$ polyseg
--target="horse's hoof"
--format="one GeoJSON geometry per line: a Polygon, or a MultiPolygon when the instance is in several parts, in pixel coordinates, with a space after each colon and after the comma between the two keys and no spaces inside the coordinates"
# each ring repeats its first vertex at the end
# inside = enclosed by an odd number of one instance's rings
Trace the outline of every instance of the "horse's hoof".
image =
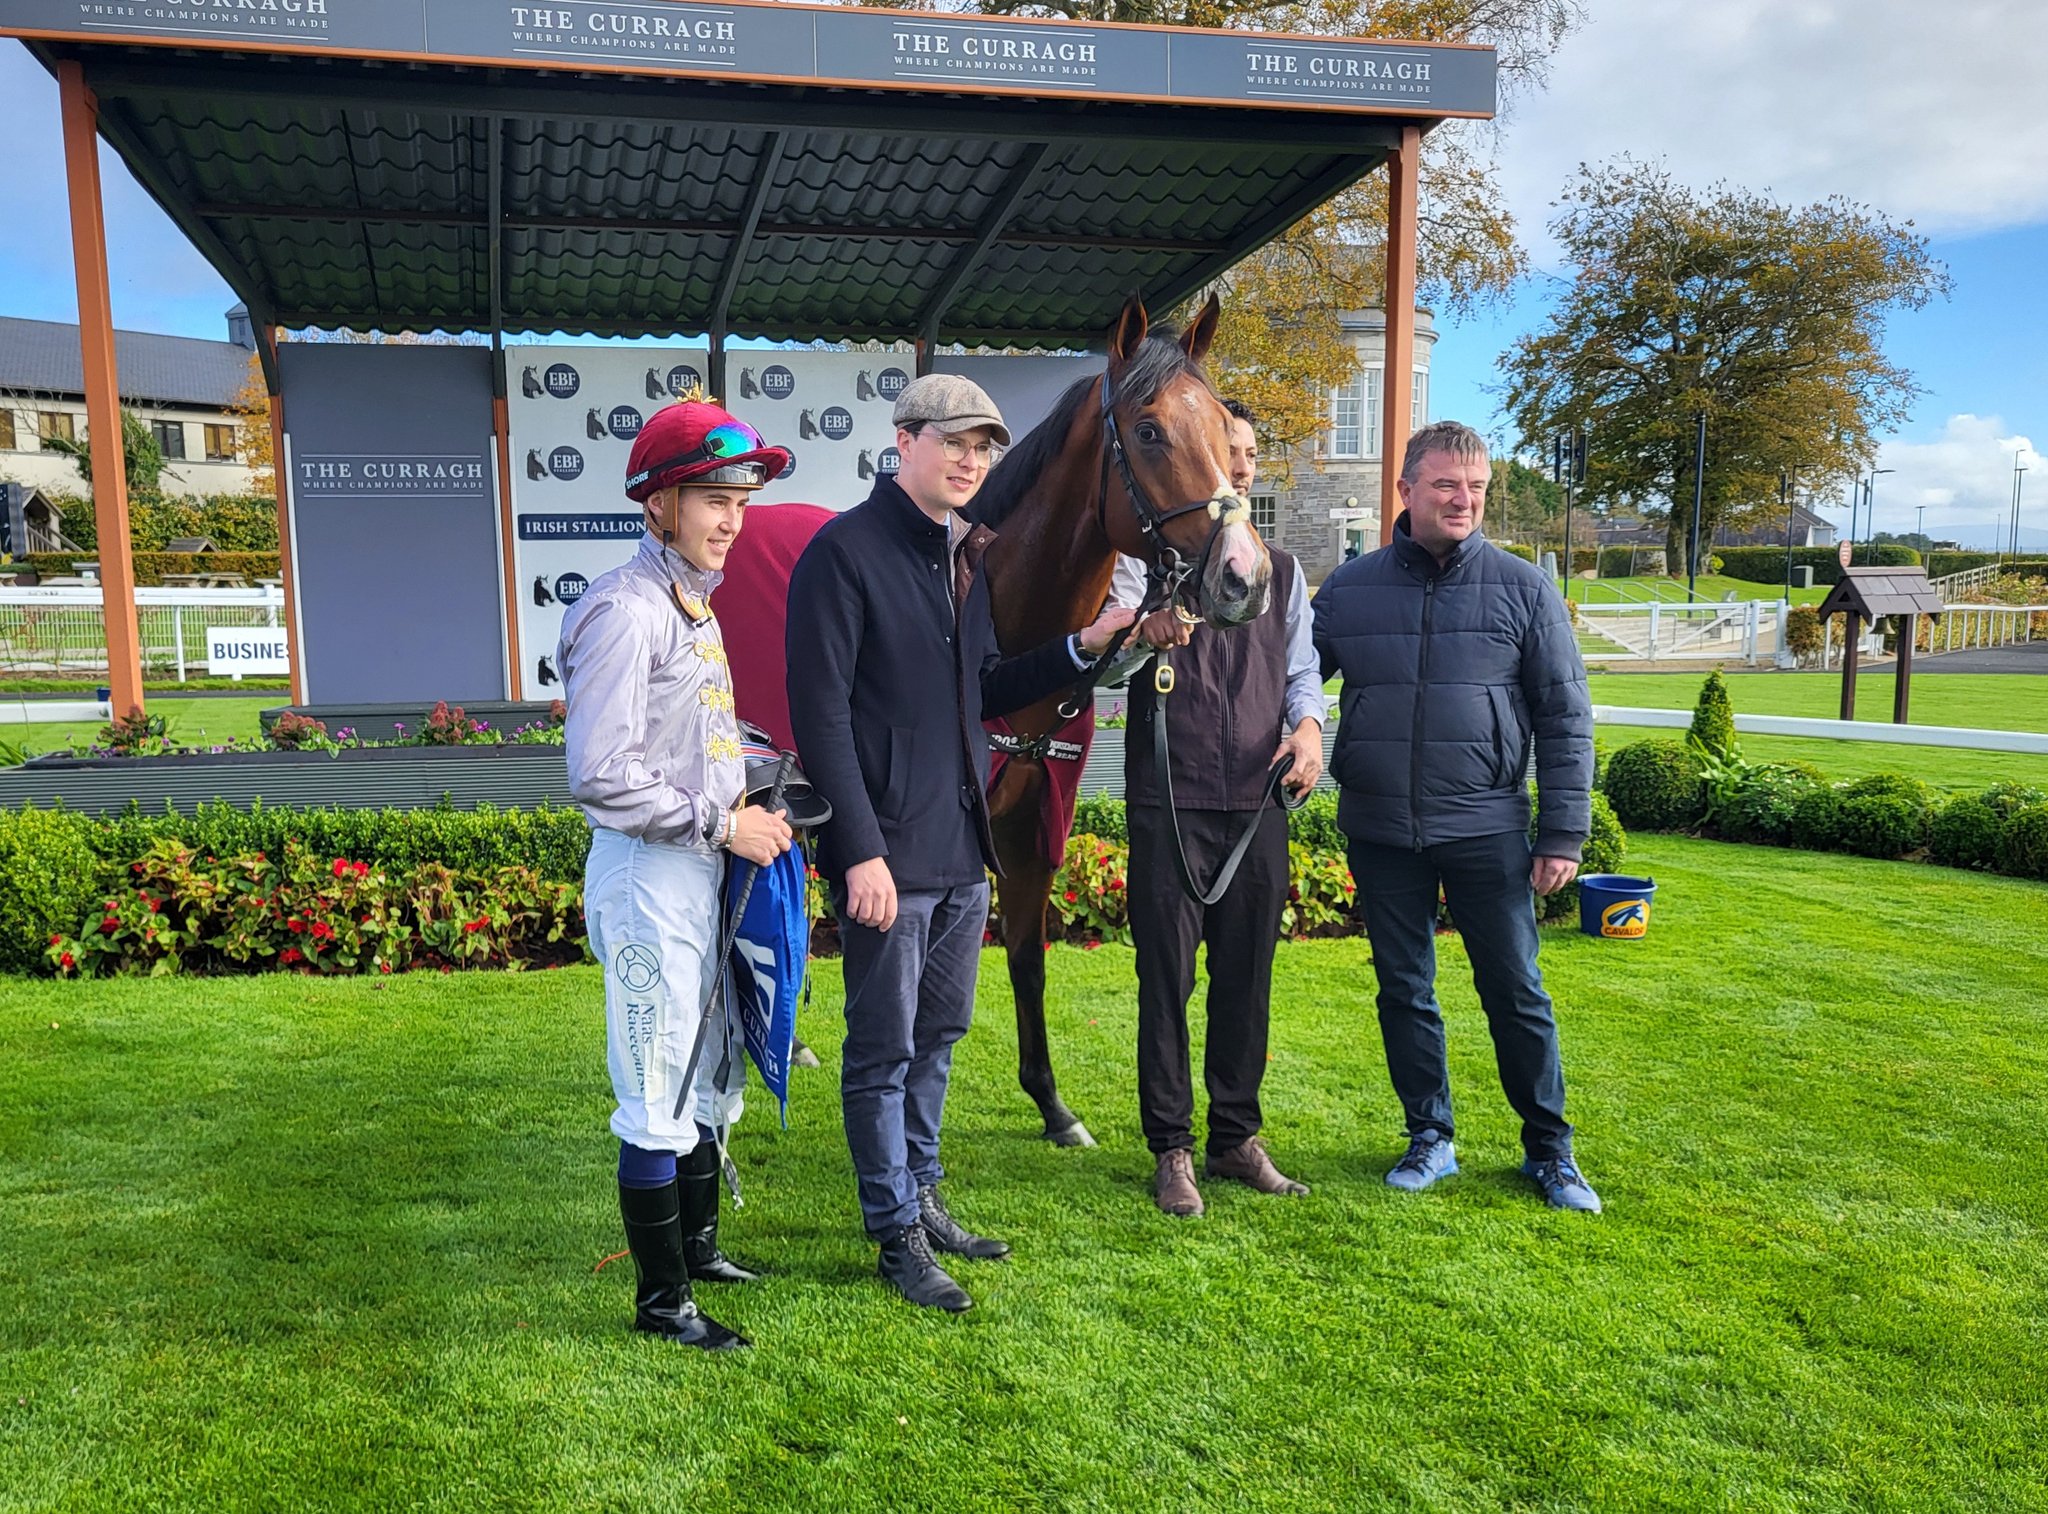
{"type": "Polygon", "coordinates": [[[1064,1148],[1080,1148],[1095,1147],[1096,1141],[1077,1118],[1071,1124],[1057,1128],[1048,1126],[1044,1136],[1055,1145],[1064,1148]]]}
{"type": "Polygon", "coordinates": [[[807,1045],[798,1042],[792,1051],[791,1064],[796,1067],[815,1068],[821,1065],[819,1058],[807,1045]]]}

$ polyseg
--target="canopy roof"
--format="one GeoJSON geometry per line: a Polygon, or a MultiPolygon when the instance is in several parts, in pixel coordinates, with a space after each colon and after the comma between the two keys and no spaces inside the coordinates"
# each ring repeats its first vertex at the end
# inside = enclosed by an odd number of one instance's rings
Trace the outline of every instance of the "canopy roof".
{"type": "Polygon", "coordinates": [[[939,339],[1003,345],[1093,337],[1134,289],[1163,306],[1184,297],[1380,164],[1405,129],[1493,109],[1491,51],[773,5],[562,0],[551,10],[490,0],[227,0],[163,13],[198,18],[150,36],[50,0],[0,0],[0,30],[26,36],[45,63],[75,56],[98,100],[101,133],[263,323],[380,329],[501,329],[629,335],[699,331],[780,339],[939,339]],[[629,52],[637,28],[695,53],[629,52]],[[276,20],[325,16],[330,30],[301,38],[276,20]]]}

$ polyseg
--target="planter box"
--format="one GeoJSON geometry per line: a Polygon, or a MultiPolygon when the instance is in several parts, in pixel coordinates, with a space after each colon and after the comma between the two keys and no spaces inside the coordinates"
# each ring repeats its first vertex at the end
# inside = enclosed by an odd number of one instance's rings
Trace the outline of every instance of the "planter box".
{"type": "Polygon", "coordinates": [[[89,814],[116,813],[135,801],[146,812],[162,812],[167,804],[185,814],[216,798],[245,809],[260,799],[265,806],[303,808],[423,809],[446,802],[466,810],[487,802],[501,808],[571,807],[563,748],[543,745],[349,749],[339,752],[245,752],[138,758],[45,756],[0,772],[0,806],[19,808],[25,801],[46,807],[61,801],[68,809],[89,814]]]}
{"type": "MultiPolygon", "coordinates": [[[[259,716],[261,729],[267,734],[283,714],[290,713],[321,721],[332,736],[344,728],[353,729],[361,741],[392,741],[421,730],[433,705],[413,703],[363,703],[353,704],[282,705],[261,710],[259,716]],[[406,728],[405,733],[396,729],[401,722],[406,728]]],[[[468,718],[487,723],[492,730],[507,731],[546,720],[551,702],[453,701],[450,708],[461,707],[468,718]]]]}

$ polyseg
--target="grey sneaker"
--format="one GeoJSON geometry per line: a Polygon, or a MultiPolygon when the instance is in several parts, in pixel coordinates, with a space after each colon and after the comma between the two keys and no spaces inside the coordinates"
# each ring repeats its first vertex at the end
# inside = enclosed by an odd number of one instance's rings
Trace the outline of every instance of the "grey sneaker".
{"type": "Polygon", "coordinates": [[[1580,1172],[1571,1153],[1566,1153],[1561,1156],[1543,1159],[1527,1158],[1522,1166],[1521,1172],[1533,1181],[1551,1207],[1593,1213],[1602,1212],[1601,1200],[1580,1172]]]}
{"type": "Polygon", "coordinates": [[[1407,1151],[1386,1176],[1385,1181],[1389,1186],[1412,1192],[1428,1188],[1441,1178],[1459,1172],[1453,1141],[1430,1129],[1412,1137],[1407,1151]]]}

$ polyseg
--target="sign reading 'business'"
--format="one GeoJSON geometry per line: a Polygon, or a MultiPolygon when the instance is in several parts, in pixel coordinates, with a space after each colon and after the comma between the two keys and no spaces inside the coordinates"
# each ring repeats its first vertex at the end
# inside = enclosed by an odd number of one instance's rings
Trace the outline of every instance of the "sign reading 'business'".
{"type": "Polygon", "coordinates": [[[716,4],[685,0],[155,0],[0,0],[0,32],[224,46],[245,40],[276,51],[352,51],[559,66],[566,60],[635,71],[898,87],[966,85],[1036,94],[1309,106],[1367,111],[1491,115],[1495,106],[1495,54],[1489,49],[1415,43],[1310,39],[1227,32],[1097,25],[863,8],[811,8],[744,0],[716,4]]]}

